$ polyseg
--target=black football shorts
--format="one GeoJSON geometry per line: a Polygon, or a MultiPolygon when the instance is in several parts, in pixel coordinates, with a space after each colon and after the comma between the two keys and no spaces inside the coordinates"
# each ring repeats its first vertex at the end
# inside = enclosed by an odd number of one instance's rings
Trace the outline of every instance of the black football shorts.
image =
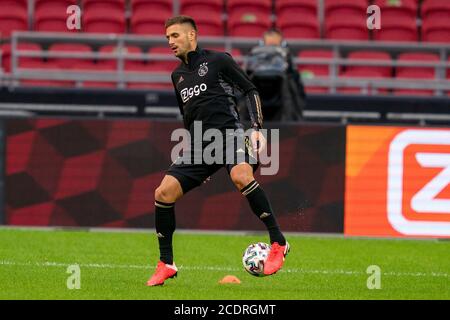
{"type": "Polygon", "coordinates": [[[179,182],[182,188],[184,194],[203,183],[216,172],[224,166],[230,174],[232,168],[238,164],[245,162],[249,164],[253,167],[253,172],[255,172],[259,166],[259,163],[255,157],[252,148],[250,138],[239,131],[231,133],[223,133],[223,143],[221,147],[222,153],[216,154],[211,146],[211,142],[204,142],[199,144],[202,148],[197,148],[192,145],[190,149],[184,151],[182,155],[177,158],[171,165],[165,174],[175,177],[179,182]],[[210,154],[221,160],[212,162],[204,157],[205,149],[207,154],[210,154]]]}

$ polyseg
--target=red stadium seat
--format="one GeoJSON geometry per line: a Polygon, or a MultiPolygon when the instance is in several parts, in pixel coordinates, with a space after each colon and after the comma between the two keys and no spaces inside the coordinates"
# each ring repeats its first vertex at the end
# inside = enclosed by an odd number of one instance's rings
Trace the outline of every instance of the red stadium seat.
{"type": "Polygon", "coordinates": [[[170,60],[153,60],[149,61],[149,63],[148,70],[152,71],[167,72],[171,72],[179,65],[180,61],[178,58],[175,58],[172,52],[169,47],[153,47],[149,49],[148,53],[151,54],[165,55],[168,59],[172,59],[170,60]]]}
{"type": "MultiPolygon", "coordinates": [[[[448,68],[447,69],[447,80],[450,81],[450,67],[448,68]]],[[[447,60],[448,63],[450,63],[450,55],[447,60]]],[[[450,96],[450,89],[448,92],[447,90],[447,95],[450,96]]]]}
{"type": "Polygon", "coordinates": [[[200,35],[203,36],[224,36],[224,26],[222,22],[222,14],[215,12],[203,12],[199,15],[191,14],[195,21],[200,35]]]}
{"type": "Polygon", "coordinates": [[[47,7],[43,6],[40,10],[36,12],[34,20],[34,30],[38,31],[53,32],[76,32],[79,31],[75,29],[71,30],[67,28],[67,18],[68,16],[65,9],[62,7],[47,7]]]}
{"type": "Polygon", "coordinates": [[[143,12],[149,15],[150,12],[152,16],[161,15],[165,17],[170,17],[173,13],[172,0],[131,0],[132,14],[134,15],[138,13],[143,12]]]}
{"type": "Polygon", "coordinates": [[[227,11],[229,15],[241,15],[249,13],[254,13],[262,15],[270,15],[272,8],[272,0],[227,0],[227,11]]]}
{"type": "MultiPolygon", "coordinates": [[[[93,59],[71,58],[49,58],[48,60],[54,63],[56,67],[63,69],[92,69],[91,67],[94,63],[93,59]]],[[[92,49],[89,45],[76,43],[57,43],[50,46],[48,50],[50,52],[59,52],[82,53],[91,53],[92,49]]]]}
{"type": "MultiPolygon", "coordinates": [[[[115,68],[115,65],[110,64],[106,63],[102,63],[98,63],[88,64],[84,64],[82,67],[83,71],[91,72],[97,74],[101,74],[114,72],[115,68]]],[[[113,81],[83,81],[81,85],[85,88],[109,88],[113,89],[117,88],[117,83],[113,81]]],[[[115,79],[115,75],[110,77],[112,78],[110,79],[115,79]]]]}
{"type": "Polygon", "coordinates": [[[236,14],[231,15],[228,21],[228,27],[229,35],[237,37],[261,37],[264,32],[271,26],[271,22],[269,16],[264,14],[254,13],[248,12],[250,13],[236,14]]]}
{"type": "Polygon", "coordinates": [[[380,41],[394,41],[398,42],[411,41],[418,41],[418,31],[416,25],[416,18],[397,18],[393,17],[391,18],[382,19],[382,28],[378,29],[372,30],[375,40],[380,41]]]}
{"type": "MultiPolygon", "coordinates": [[[[445,21],[441,20],[438,18],[427,18],[423,20],[422,27],[422,40],[427,42],[431,42],[450,43],[450,24],[448,19],[445,21]]],[[[449,15],[450,18],[450,12],[449,15]]]]}
{"type": "Polygon", "coordinates": [[[421,6],[421,15],[424,20],[426,19],[433,20],[447,21],[447,24],[450,16],[450,1],[446,0],[424,0],[421,6]]]}
{"type": "Polygon", "coordinates": [[[180,0],[180,12],[183,14],[192,16],[192,15],[201,13],[202,14],[207,12],[210,13],[222,14],[223,10],[223,0],[180,0]]]}
{"type": "Polygon", "coordinates": [[[277,26],[282,32],[284,37],[288,39],[290,38],[295,39],[316,39],[320,38],[319,27],[316,15],[304,15],[302,19],[298,19],[298,14],[294,12],[286,12],[278,16],[277,22],[277,26]]]}
{"type": "Polygon", "coordinates": [[[1,3],[0,4],[2,7],[0,11],[0,38],[9,38],[12,32],[16,30],[28,30],[28,23],[27,10],[20,1],[16,3],[7,1],[9,2],[1,3]]]}
{"type": "Polygon", "coordinates": [[[332,17],[335,17],[335,19],[340,19],[345,20],[349,17],[361,16],[365,18],[367,15],[366,10],[367,12],[368,2],[367,0],[325,0],[325,21],[332,17]]]}
{"type": "Polygon", "coordinates": [[[83,8],[83,12],[97,12],[99,13],[104,12],[104,13],[113,11],[125,13],[125,0],[83,0],[81,1],[83,8]]]}
{"type": "Polygon", "coordinates": [[[277,0],[275,3],[277,17],[283,16],[285,14],[294,14],[298,16],[296,17],[303,16],[317,16],[317,0],[277,0]]]}
{"type": "Polygon", "coordinates": [[[2,72],[6,72],[5,69],[6,66],[4,60],[6,56],[5,49],[5,45],[0,45],[0,63],[1,61],[0,68],[0,73],[2,72]]]}
{"type": "Polygon", "coordinates": [[[125,18],[124,12],[119,12],[114,9],[106,9],[105,7],[104,11],[87,11],[83,16],[83,29],[85,32],[100,33],[125,33],[126,29],[125,18]]]}
{"type": "MultiPolygon", "coordinates": [[[[431,80],[435,78],[435,67],[405,66],[398,66],[396,73],[396,78],[401,79],[412,79],[431,80]]],[[[435,62],[439,62],[440,60],[438,54],[428,53],[413,52],[409,52],[398,55],[397,61],[412,61],[435,62]]],[[[433,95],[433,90],[405,89],[395,89],[393,94],[400,95],[433,95]]]]}
{"type": "MultiPolygon", "coordinates": [[[[57,68],[57,67],[53,61],[46,61],[38,57],[19,57],[18,63],[18,67],[24,71],[23,69],[36,69],[49,70],[57,68]]],[[[69,87],[74,86],[74,81],[49,80],[27,79],[23,79],[19,81],[21,86],[34,86],[57,87],[69,87]]],[[[41,47],[39,45],[32,43],[19,43],[18,46],[19,50],[34,51],[41,51],[41,47]]],[[[8,60],[4,62],[8,65],[10,65],[10,57],[7,57],[8,60]]],[[[8,44],[6,50],[10,52],[11,48],[8,44]]]]}
{"type": "MultiPolygon", "coordinates": [[[[347,57],[348,60],[377,60],[389,62],[391,61],[391,57],[387,52],[373,51],[356,51],[350,53],[347,57]]],[[[366,72],[371,74],[374,72],[379,73],[383,77],[392,77],[392,66],[346,66],[346,72],[363,74],[366,72]]]]}
{"type": "Polygon", "coordinates": [[[8,9],[9,11],[14,10],[27,10],[28,2],[28,0],[0,0],[0,6],[5,9],[8,9]]]}
{"type": "MultiPolygon", "coordinates": [[[[397,61],[401,62],[402,61],[413,61],[434,62],[439,62],[440,60],[438,55],[433,53],[410,52],[400,54],[397,58],[397,61]]],[[[427,73],[430,75],[434,76],[435,72],[435,68],[426,66],[427,67],[421,67],[411,66],[403,67],[399,66],[401,67],[397,67],[397,78],[401,74],[406,74],[411,71],[414,73],[423,73],[421,74],[427,73]]]]}
{"type": "Polygon", "coordinates": [[[131,32],[135,34],[144,35],[165,35],[165,27],[164,27],[166,19],[170,17],[170,13],[166,16],[160,15],[151,16],[147,14],[143,11],[141,11],[134,14],[131,19],[131,32]]]}
{"type": "Polygon", "coordinates": [[[383,24],[383,19],[388,18],[410,19],[412,18],[416,19],[417,15],[418,4],[417,4],[416,0],[375,0],[373,4],[378,5],[381,10],[381,19],[383,24]]]}
{"type": "Polygon", "coordinates": [[[366,22],[365,16],[348,16],[344,19],[340,16],[335,16],[333,15],[327,19],[326,24],[326,38],[333,40],[354,40],[363,41],[369,39],[369,34],[366,22]]]}
{"type": "Polygon", "coordinates": [[[320,38],[319,25],[317,19],[317,0],[280,0],[275,3],[276,5],[277,20],[276,22],[277,26],[282,32],[285,38],[300,39],[315,39],[320,38]]]}
{"type": "MultiPolygon", "coordinates": [[[[328,65],[324,64],[300,64],[297,69],[301,72],[302,78],[307,79],[318,77],[328,77],[330,74],[330,69],[328,65]]],[[[333,59],[334,53],[330,50],[302,50],[298,55],[299,60],[308,58],[306,59],[314,58],[330,60],[333,59]]],[[[305,85],[306,91],[308,93],[324,93],[328,92],[328,89],[324,87],[317,87],[313,86],[305,85]]]]}
{"type": "MultiPolygon", "coordinates": [[[[300,64],[297,69],[303,73],[307,73],[311,74],[311,77],[328,75],[330,74],[329,69],[329,65],[325,64],[300,64]]],[[[324,59],[329,60],[333,59],[334,53],[330,50],[303,50],[297,55],[300,60],[304,58],[310,59],[311,58],[324,59]]]]}
{"type": "MultiPolygon", "coordinates": [[[[127,59],[129,60],[124,60],[124,71],[137,72],[148,72],[148,64],[144,63],[142,59],[136,60],[127,59]]],[[[109,72],[118,70],[118,62],[117,58],[112,58],[104,60],[100,58],[97,63],[98,68],[103,72],[109,72]]],[[[83,83],[85,87],[110,88],[114,88],[118,86],[115,82],[101,81],[87,81],[83,83]]],[[[119,49],[113,45],[107,45],[99,48],[99,53],[104,54],[108,54],[118,52],[119,49]]],[[[142,54],[142,48],[135,46],[127,46],[123,49],[126,54],[126,56],[130,57],[129,53],[130,54],[142,54]]]]}
{"type": "MultiPolygon", "coordinates": [[[[167,79],[170,80],[170,73],[179,65],[179,60],[173,56],[173,54],[168,47],[153,47],[149,49],[149,54],[158,54],[165,55],[169,58],[174,60],[164,61],[159,61],[151,60],[137,68],[137,65],[124,68],[128,71],[146,73],[151,74],[152,72],[163,73],[167,73],[167,79]]],[[[125,87],[132,89],[169,89],[174,90],[171,82],[167,83],[163,82],[127,82],[125,87]]]]}
{"type": "MultiPolygon", "coordinates": [[[[102,66],[103,70],[109,69],[114,70],[118,68],[117,61],[118,61],[116,57],[108,59],[99,59],[98,64],[102,66]]],[[[124,60],[124,69],[129,70],[137,70],[141,69],[143,64],[143,60],[124,60]]],[[[119,48],[113,45],[106,45],[99,48],[99,53],[104,54],[119,53],[119,48]]],[[[138,55],[136,54],[142,54],[142,49],[137,46],[126,46],[123,49],[125,54],[125,58],[128,54],[138,55]]]]}
{"type": "Polygon", "coordinates": [[[67,8],[72,5],[78,5],[78,1],[76,0],[35,0],[34,12],[36,13],[40,12],[40,13],[47,10],[53,10],[57,9],[63,11],[67,16],[66,11],[67,13],[67,8]]]}
{"type": "MultiPolygon", "coordinates": [[[[75,81],[65,80],[56,80],[34,79],[22,79],[19,81],[21,86],[33,86],[44,87],[72,87],[75,85],[75,81]]],[[[21,61],[19,64],[22,71],[26,71],[23,69],[33,69],[44,70],[41,72],[45,72],[47,70],[55,69],[57,68],[53,62],[47,62],[39,59],[33,60],[29,60],[21,61]]]]}
{"type": "MultiPolygon", "coordinates": [[[[448,67],[447,70],[447,79],[450,79],[450,67],[448,67]]],[[[450,64],[450,55],[447,60],[447,62],[449,62],[450,64]]]]}
{"type": "MultiPolygon", "coordinates": [[[[11,52],[12,45],[10,43],[6,43],[0,47],[2,52],[2,67],[6,72],[10,72],[12,67],[11,52]]],[[[19,50],[36,51],[42,51],[40,45],[33,43],[18,43],[17,47],[19,50]]],[[[42,59],[37,57],[19,57],[18,64],[20,66],[24,64],[31,62],[42,62],[42,59]]]]}
{"type": "MultiPolygon", "coordinates": [[[[367,78],[378,79],[384,79],[383,73],[375,69],[350,69],[352,70],[347,70],[340,74],[340,77],[344,79],[346,78],[349,79],[363,79],[367,78]]],[[[344,94],[360,94],[364,93],[364,87],[337,87],[337,92],[344,94]]],[[[389,91],[385,89],[378,89],[376,93],[385,94],[389,91]]],[[[372,86],[365,87],[369,90],[368,94],[372,93],[371,92],[372,86]]]]}
{"type": "MultiPolygon", "coordinates": [[[[363,66],[357,66],[347,66],[345,70],[340,73],[340,77],[345,78],[388,78],[392,76],[392,66],[363,66]]],[[[348,60],[371,60],[390,61],[392,60],[390,56],[387,52],[373,51],[356,51],[350,53],[347,57],[348,60]]],[[[340,87],[337,91],[341,93],[350,94],[358,94],[363,93],[363,89],[356,87],[350,87],[344,88],[340,87]]],[[[387,94],[390,90],[383,88],[378,88],[377,91],[380,94],[387,94]]],[[[369,95],[373,91],[371,86],[367,89],[369,89],[369,95]]]]}

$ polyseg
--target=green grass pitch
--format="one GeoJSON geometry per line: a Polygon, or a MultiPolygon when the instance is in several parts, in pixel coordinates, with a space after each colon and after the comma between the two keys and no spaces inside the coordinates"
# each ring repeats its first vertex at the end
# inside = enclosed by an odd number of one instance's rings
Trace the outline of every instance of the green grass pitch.
{"type": "Polygon", "coordinates": [[[282,270],[273,276],[260,278],[249,275],[243,269],[241,261],[242,252],[251,242],[268,241],[266,234],[245,235],[176,233],[174,239],[175,260],[179,270],[177,279],[169,279],[163,287],[146,287],[145,283],[153,271],[158,258],[157,241],[154,232],[140,232],[50,231],[2,228],[0,232],[0,299],[162,299],[166,300],[189,299],[225,300],[234,299],[266,300],[291,299],[450,299],[450,242],[433,240],[398,240],[288,235],[291,251],[282,270]],[[70,275],[67,271],[68,265],[79,264],[81,289],[67,289],[67,280],[70,275]],[[381,288],[369,290],[367,286],[368,275],[367,268],[372,265],[379,266],[381,288]],[[222,285],[217,282],[227,274],[236,275],[243,283],[222,285]]]}

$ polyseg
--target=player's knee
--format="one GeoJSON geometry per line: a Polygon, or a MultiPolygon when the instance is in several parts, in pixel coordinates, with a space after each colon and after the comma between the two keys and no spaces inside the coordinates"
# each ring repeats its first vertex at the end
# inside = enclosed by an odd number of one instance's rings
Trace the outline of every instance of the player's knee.
{"type": "Polygon", "coordinates": [[[155,194],[154,196],[156,201],[158,201],[166,203],[171,203],[175,202],[175,198],[168,189],[168,188],[161,185],[159,187],[155,189],[155,194]]]}
{"type": "Polygon", "coordinates": [[[242,189],[255,179],[254,178],[254,177],[246,172],[245,172],[237,171],[239,172],[234,172],[231,174],[231,178],[236,187],[240,190],[242,189]]]}

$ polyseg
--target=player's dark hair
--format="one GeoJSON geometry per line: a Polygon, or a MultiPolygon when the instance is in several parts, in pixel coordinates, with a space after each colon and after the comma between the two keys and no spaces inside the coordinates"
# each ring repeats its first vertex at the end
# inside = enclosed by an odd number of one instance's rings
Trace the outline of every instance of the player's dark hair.
{"type": "Polygon", "coordinates": [[[191,25],[196,32],[198,32],[196,24],[193,18],[192,17],[183,15],[179,15],[168,19],[166,20],[165,27],[166,29],[170,26],[177,24],[183,24],[187,23],[191,25]]]}

